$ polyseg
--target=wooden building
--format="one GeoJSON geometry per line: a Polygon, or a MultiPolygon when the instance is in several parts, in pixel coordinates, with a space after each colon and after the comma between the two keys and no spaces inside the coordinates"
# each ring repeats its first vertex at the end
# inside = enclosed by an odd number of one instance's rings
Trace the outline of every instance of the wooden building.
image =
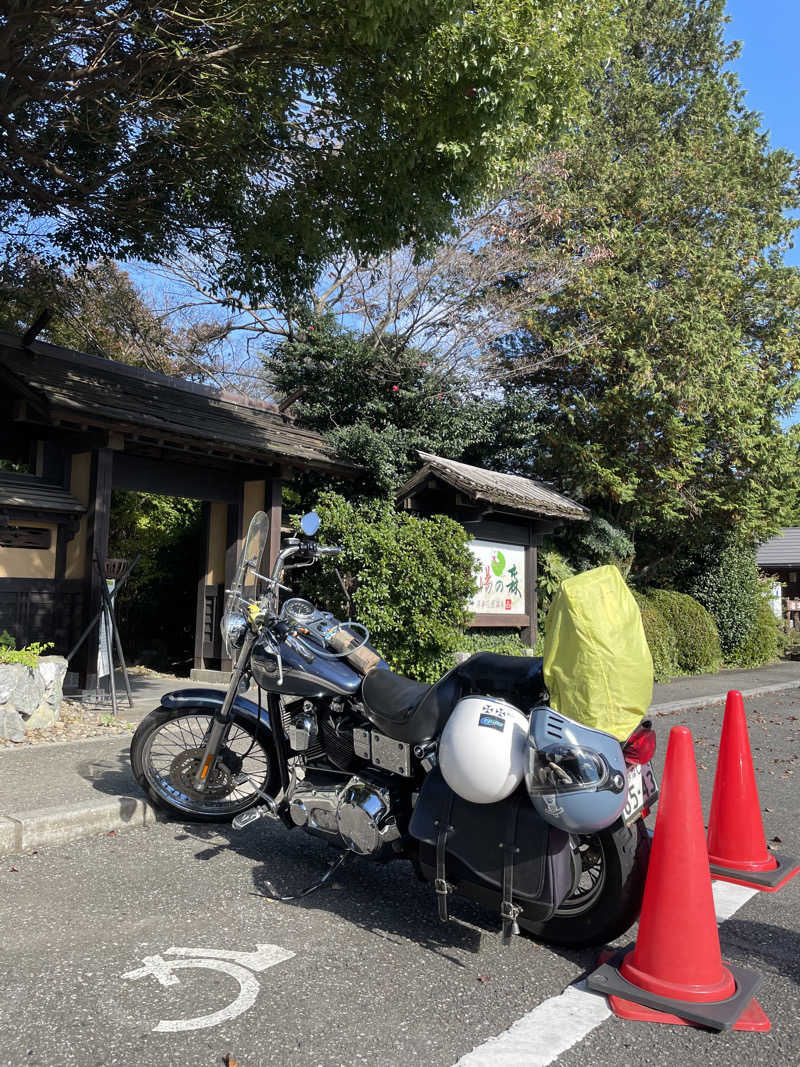
{"type": "MultiPolygon", "coordinates": [[[[225,587],[232,579],[241,540],[255,511],[270,511],[273,554],[281,534],[281,484],[299,470],[316,470],[344,476],[355,468],[338,457],[317,434],[302,427],[271,403],[259,402],[41,342],[26,344],[22,338],[0,332],[0,459],[28,469],[27,475],[0,469],[0,632],[7,629],[21,646],[33,640],[54,640],[58,652],[65,654],[100,604],[100,579],[92,559],[107,557],[111,489],[136,490],[202,500],[206,527],[205,558],[199,561],[194,661],[196,672],[225,670],[218,625],[225,587]]],[[[96,631],[76,666],[84,686],[95,685],[98,640],[96,631]]]]}
{"type": "Polygon", "coordinates": [[[756,558],[759,570],[775,580],[773,602],[775,613],[783,618],[789,627],[795,630],[800,629],[800,527],[791,527],[782,529],[781,534],[761,544],[758,548],[756,558]]]}
{"type": "Polygon", "coordinates": [[[458,521],[470,534],[472,551],[480,565],[479,590],[471,605],[474,614],[471,626],[483,628],[518,628],[524,642],[533,647],[537,636],[537,550],[544,536],[569,521],[587,521],[591,515],[588,509],[535,480],[514,475],[493,472],[419,451],[424,466],[398,491],[397,498],[400,507],[419,515],[446,514],[458,521]]]}

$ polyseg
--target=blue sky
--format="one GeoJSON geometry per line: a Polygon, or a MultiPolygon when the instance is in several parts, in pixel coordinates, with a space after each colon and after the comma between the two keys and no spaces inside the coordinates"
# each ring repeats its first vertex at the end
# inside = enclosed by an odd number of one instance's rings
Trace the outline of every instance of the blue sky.
{"type": "MultiPolygon", "coordinates": [[[[761,113],[763,129],[770,131],[772,147],[783,147],[800,157],[800,109],[798,105],[800,82],[800,65],[796,54],[800,37],[800,0],[728,0],[727,13],[732,18],[727,28],[727,39],[742,41],[742,52],[734,66],[742,86],[747,91],[746,102],[750,108],[761,113]]],[[[795,238],[796,245],[787,257],[787,262],[800,265],[800,229],[795,238]]]]}

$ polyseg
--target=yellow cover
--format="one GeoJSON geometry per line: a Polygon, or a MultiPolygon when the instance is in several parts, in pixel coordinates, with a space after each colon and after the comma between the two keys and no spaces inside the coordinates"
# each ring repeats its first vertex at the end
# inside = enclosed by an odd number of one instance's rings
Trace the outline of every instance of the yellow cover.
{"type": "Polygon", "coordinates": [[[643,717],[652,700],[653,666],[637,604],[616,566],[604,566],[577,575],[564,581],[553,599],[546,619],[543,668],[545,681],[551,695],[551,706],[565,716],[613,735],[621,741],[626,740],[643,717]]]}

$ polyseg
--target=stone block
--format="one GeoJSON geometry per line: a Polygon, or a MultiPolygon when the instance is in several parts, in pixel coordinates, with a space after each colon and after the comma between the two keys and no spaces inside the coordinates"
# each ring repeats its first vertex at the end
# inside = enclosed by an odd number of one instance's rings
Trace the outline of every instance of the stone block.
{"type": "Polygon", "coordinates": [[[24,740],[24,730],[34,729],[52,725],[59,718],[63,694],[63,682],[67,667],[66,659],[58,656],[40,657],[38,665],[33,669],[22,663],[0,664],[0,736],[14,740],[24,740]]]}
{"type": "Polygon", "coordinates": [[[54,707],[49,704],[46,699],[43,699],[38,708],[25,721],[25,727],[26,731],[51,726],[56,722],[59,717],[54,707]]]}
{"type": "Polygon", "coordinates": [[[0,706],[0,738],[18,742],[25,741],[25,724],[23,720],[12,704],[6,703],[0,706]]]}

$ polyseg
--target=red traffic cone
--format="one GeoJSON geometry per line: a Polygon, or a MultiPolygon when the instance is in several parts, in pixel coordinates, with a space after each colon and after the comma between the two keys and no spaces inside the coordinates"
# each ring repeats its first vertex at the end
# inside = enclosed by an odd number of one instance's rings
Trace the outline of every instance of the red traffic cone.
{"type": "Polygon", "coordinates": [[[701,1025],[716,1029],[768,1030],[771,1024],[752,995],[761,981],[759,974],[722,963],[713,895],[706,851],[704,826],[691,734],[687,727],[675,726],[670,733],[659,806],[636,944],[600,967],[586,980],[589,988],[609,995],[611,1008],[619,1017],[650,1021],[701,1025]]]}
{"type": "Polygon", "coordinates": [[[727,696],[708,829],[708,853],[711,873],[714,878],[768,891],[775,892],[799,871],[794,858],[771,854],[767,849],[750,747],[742,695],[739,691],[730,691],[727,696]]]}

